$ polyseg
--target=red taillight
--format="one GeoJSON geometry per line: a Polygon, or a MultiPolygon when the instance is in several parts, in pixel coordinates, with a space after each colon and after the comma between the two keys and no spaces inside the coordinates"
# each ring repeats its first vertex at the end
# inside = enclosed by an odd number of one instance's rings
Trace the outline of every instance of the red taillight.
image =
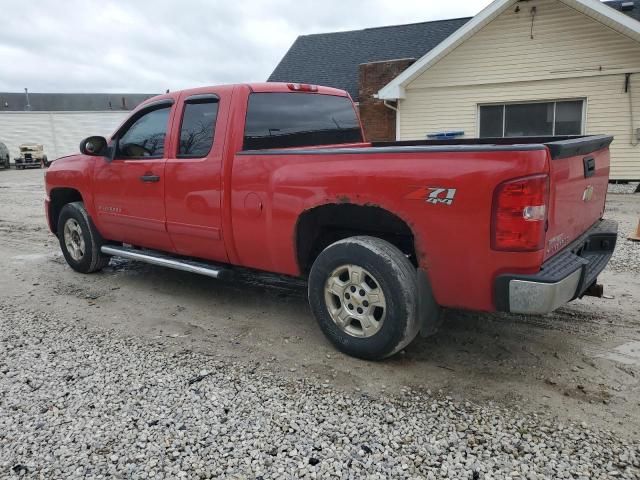
{"type": "Polygon", "coordinates": [[[549,186],[549,179],[547,175],[537,175],[504,182],[497,187],[494,195],[492,215],[492,246],[493,250],[518,251],[536,251],[544,248],[547,214],[549,186]]]}
{"type": "Polygon", "coordinates": [[[289,89],[294,91],[311,92],[317,92],[319,88],[315,85],[306,84],[294,83],[288,83],[287,85],[289,89]]]}

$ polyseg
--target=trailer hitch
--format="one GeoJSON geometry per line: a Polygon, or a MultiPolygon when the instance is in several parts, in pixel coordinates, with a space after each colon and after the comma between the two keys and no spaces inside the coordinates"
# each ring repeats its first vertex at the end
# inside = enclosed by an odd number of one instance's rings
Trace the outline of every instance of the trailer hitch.
{"type": "Polygon", "coordinates": [[[604,288],[602,284],[597,284],[599,283],[594,282],[591,286],[587,288],[583,294],[583,296],[590,296],[594,297],[601,298],[604,296],[604,288]]]}

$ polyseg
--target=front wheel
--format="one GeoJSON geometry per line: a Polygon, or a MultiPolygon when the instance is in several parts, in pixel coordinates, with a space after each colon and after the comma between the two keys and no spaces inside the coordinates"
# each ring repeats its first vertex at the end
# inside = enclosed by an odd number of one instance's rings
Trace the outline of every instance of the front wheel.
{"type": "Polygon", "coordinates": [[[58,221],[57,232],[62,252],[69,266],[80,273],[90,273],[100,270],[108,264],[109,257],[101,253],[100,249],[102,242],[99,234],[91,224],[89,218],[82,202],[74,202],[66,205],[62,208],[58,221]]]}
{"type": "Polygon", "coordinates": [[[311,268],[308,291],[310,306],[323,332],[338,349],[349,355],[368,360],[379,360],[393,355],[409,344],[416,336],[419,330],[418,313],[418,289],[416,269],[402,252],[392,244],[374,237],[358,236],[338,241],[329,246],[318,257],[311,268]]]}

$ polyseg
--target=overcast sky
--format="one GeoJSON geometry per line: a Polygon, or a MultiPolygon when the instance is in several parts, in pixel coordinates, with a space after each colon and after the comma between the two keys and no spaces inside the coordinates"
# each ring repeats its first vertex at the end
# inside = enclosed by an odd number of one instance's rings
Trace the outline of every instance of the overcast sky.
{"type": "Polygon", "coordinates": [[[471,16],[489,4],[490,0],[362,0],[182,0],[169,2],[157,0],[101,1],[95,0],[2,0],[2,27],[0,31],[0,91],[20,91],[27,86],[31,92],[134,92],[153,93],[205,85],[265,80],[298,35],[471,16]]]}

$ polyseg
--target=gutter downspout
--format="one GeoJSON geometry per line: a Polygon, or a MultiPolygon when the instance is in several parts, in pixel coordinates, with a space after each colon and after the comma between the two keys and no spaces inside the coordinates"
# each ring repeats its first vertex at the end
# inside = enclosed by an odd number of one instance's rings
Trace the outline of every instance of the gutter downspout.
{"type": "Polygon", "coordinates": [[[400,136],[400,127],[399,110],[397,106],[397,100],[396,102],[396,106],[391,105],[388,101],[389,100],[383,100],[383,105],[387,108],[394,111],[395,113],[395,135],[396,141],[399,140],[400,136]]]}
{"type": "Polygon", "coordinates": [[[388,100],[383,100],[383,105],[388,108],[396,112],[396,113],[398,112],[398,108],[397,107],[392,105],[388,103],[388,100]]]}

